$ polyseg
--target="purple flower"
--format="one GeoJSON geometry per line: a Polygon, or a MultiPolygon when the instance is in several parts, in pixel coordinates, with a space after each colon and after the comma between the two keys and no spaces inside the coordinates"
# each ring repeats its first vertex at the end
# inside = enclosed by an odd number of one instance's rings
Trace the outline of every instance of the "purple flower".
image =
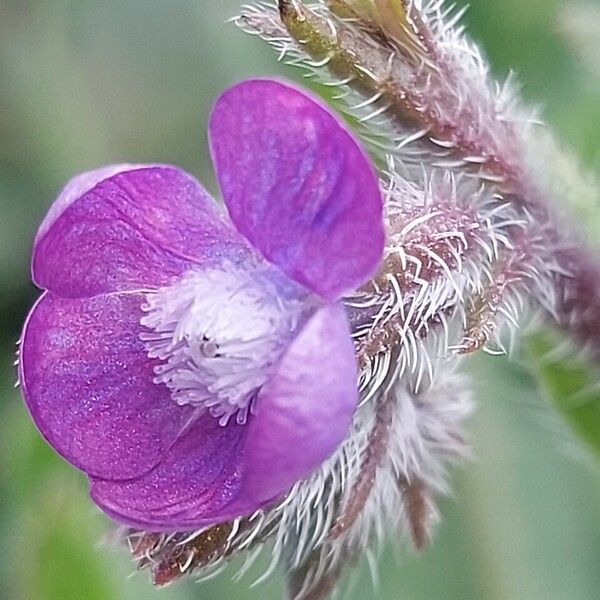
{"type": "Polygon", "coordinates": [[[118,165],[79,175],[68,184],[50,210],[35,239],[32,265],[33,279],[44,292],[27,319],[22,338],[20,376],[25,401],[41,433],[61,455],[89,476],[92,498],[106,512],[121,522],[153,530],[188,529],[252,512],[285,493],[326,459],[347,435],[357,403],[357,366],[347,318],[339,297],[368,280],[380,261],[384,240],[381,199],[376,174],[362,149],[340,121],[315,99],[285,83],[253,79],[230,88],[217,100],[210,122],[210,147],[228,215],[224,214],[195,179],[175,167],[162,165],[118,165]]]}

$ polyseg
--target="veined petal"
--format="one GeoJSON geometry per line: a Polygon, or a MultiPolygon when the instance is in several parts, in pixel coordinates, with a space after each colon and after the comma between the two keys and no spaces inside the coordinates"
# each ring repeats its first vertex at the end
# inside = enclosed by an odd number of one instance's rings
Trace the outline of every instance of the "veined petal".
{"type": "Polygon", "coordinates": [[[232,220],[242,234],[269,260],[294,279],[327,299],[335,299],[364,282],[376,269],[382,255],[384,240],[382,217],[382,200],[375,171],[366,154],[341,121],[316,99],[288,84],[271,80],[248,80],[229,89],[216,102],[209,124],[211,150],[221,190],[232,220]]]}
{"type": "Polygon", "coordinates": [[[38,286],[66,297],[85,297],[114,291],[131,290],[164,284],[189,269],[192,263],[203,262],[226,255],[233,261],[238,254],[246,252],[247,243],[234,229],[225,215],[194,178],[175,167],[164,165],[115,165],[79,175],[67,185],[53,205],[41,226],[35,241],[32,265],[33,280],[38,286]]]}
{"type": "Polygon", "coordinates": [[[125,479],[138,476],[155,466],[189,421],[193,413],[189,407],[178,407],[171,399],[168,388],[153,383],[153,366],[140,339],[142,294],[113,294],[87,299],[64,299],[46,291],[33,309],[26,323],[22,339],[19,375],[25,401],[33,419],[43,435],[57,452],[77,467],[92,475],[115,479],[125,479]]]}
{"type": "Polygon", "coordinates": [[[151,531],[187,530],[217,521],[225,508],[239,496],[243,445],[246,433],[245,428],[233,422],[224,427],[210,414],[206,413],[193,422],[165,456],[164,460],[153,470],[142,477],[129,481],[108,481],[95,478],[91,479],[91,495],[94,501],[113,518],[132,526],[144,528],[151,531]]]}
{"type": "Polygon", "coordinates": [[[356,383],[357,370],[352,343],[344,310],[340,305],[328,305],[312,316],[285,353],[275,374],[262,390],[257,411],[248,425],[241,426],[232,421],[226,426],[219,425],[217,419],[207,414],[196,420],[167,452],[163,461],[152,471],[132,481],[108,481],[92,478],[91,496],[100,507],[117,520],[153,531],[186,530],[250,513],[285,493],[300,479],[310,474],[332,453],[347,435],[358,399],[356,383]]]}

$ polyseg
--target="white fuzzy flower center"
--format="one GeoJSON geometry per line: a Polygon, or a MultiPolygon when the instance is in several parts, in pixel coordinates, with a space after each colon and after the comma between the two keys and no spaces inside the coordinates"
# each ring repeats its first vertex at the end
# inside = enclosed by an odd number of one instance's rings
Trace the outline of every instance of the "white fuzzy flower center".
{"type": "Polygon", "coordinates": [[[149,355],[162,361],[155,369],[155,383],[164,384],[170,389],[174,401],[181,405],[190,405],[207,410],[224,425],[235,415],[236,421],[242,425],[254,409],[258,392],[267,380],[297,328],[305,303],[294,286],[284,282],[271,271],[250,271],[229,265],[218,270],[190,271],[173,285],[148,293],[143,308],[146,314],[140,322],[149,330],[141,335],[149,355]]]}

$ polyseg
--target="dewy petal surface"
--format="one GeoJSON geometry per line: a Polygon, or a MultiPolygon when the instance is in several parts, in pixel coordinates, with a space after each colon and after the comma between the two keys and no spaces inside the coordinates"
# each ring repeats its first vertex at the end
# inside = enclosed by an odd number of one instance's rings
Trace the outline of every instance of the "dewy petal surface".
{"type": "Polygon", "coordinates": [[[100,507],[113,517],[128,524],[158,531],[178,529],[185,530],[250,513],[289,490],[296,481],[312,472],[333,452],[348,433],[358,398],[356,385],[357,367],[344,309],[338,305],[326,305],[311,318],[288,348],[273,378],[263,389],[257,412],[248,425],[240,426],[233,421],[223,428],[215,418],[207,414],[196,420],[167,452],[163,461],[152,471],[135,480],[118,482],[93,479],[91,494],[100,507]]]}
{"type": "Polygon", "coordinates": [[[249,80],[227,90],[216,102],[209,124],[211,150],[221,190],[232,220],[242,234],[270,261],[277,265],[292,278],[328,299],[334,299],[364,282],[376,269],[382,255],[384,240],[382,217],[382,200],[375,171],[365,153],[340,120],[316,99],[288,84],[271,80],[249,80]]]}
{"type": "Polygon", "coordinates": [[[247,243],[234,229],[224,213],[194,178],[175,167],[164,165],[116,165],[80,175],[68,184],[53,205],[41,226],[35,241],[32,268],[34,282],[40,287],[66,297],[85,297],[115,291],[130,290],[165,284],[189,269],[191,264],[227,256],[231,261],[246,251],[247,243]]]}
{"type": "Polygon", "coordinates": [[[34,308],[26,324],[21,344],[20,377],[24,398],[32,417],[42,434],[59,453],[74,465],[90,474],[113,479],[122,479],[138,476],[155,466],[183,429],[192,415],[191,409],[174,405],[167,388],[153,383],[153,366],[140,339],[142,294],[113,294],[87,299],[64,299],[46,291],[34,308]]]}

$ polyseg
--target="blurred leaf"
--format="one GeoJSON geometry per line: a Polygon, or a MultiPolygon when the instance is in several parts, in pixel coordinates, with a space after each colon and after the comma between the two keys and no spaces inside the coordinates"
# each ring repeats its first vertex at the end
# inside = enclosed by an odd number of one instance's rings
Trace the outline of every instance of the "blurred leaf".
{"type": "Polygon", "coordinates": [[[587,70],[586,83],[600,90],[600,6],[588,2],[568,3],[559,10],[559,30],[575,54],[583,68],[587,70]]]}
{"type": "Polygon", "coordinates": [[[78,495],[70,493],[72,478],[67,476],[63,482],[61,476],[47,481],[46,492],[50,497],[43,502],[47,510],[42,527],[37,519],[29,525],[33,528],[28,537],[30,546],[27,550],[28,561],[23,576],[28,579],[24,598],[44,600],[63,600],[67,598],[85,598],[89,600],[100,600],[116,596],[115,582],[107,576],[108,566],[89,539],[94,539],[92,523],[98,524],[90,507],[83,503],[78,495]]]}
{"type": "Polygon", "coordinates": [[[565,417],[580,437],[600,455],[600,367],[592,364],[583,357],[572,354],[565,356],[564,343],[555,331],[547,329],[540,331],[528,339],[527,346],[533,360],[534,368],[542,387],[553,403],[565,417]]]}

